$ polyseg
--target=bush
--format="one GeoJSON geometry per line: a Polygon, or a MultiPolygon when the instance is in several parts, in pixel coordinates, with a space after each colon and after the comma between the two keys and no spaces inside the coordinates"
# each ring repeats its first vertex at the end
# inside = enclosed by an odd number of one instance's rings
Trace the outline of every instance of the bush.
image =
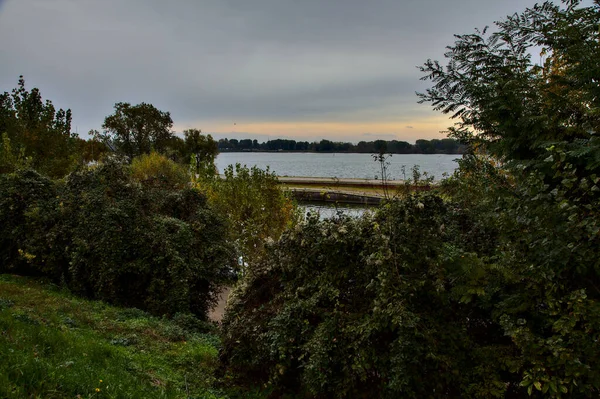
{"type": "MultiPolygon", "coordinates": [[[[474,189],[476,198],[485,198],[479,208],[481,223],[494,225],[498,232],[494,257],[485,261],[490,268],[499,271],[494,279],[487,276],[477,282],[480,292],[475,300],[491,309],[494,322],[499,324],[518,350],[513,362],[521,378],[521,384],[529,393],[539,391],[550,397],[593,397],[600,393],[600,350],[597,343],[600,321],[598,317],[600,309],[600,188],[600,165],[597,161],[600,148],[598,140],[593,139],[564,146],[558,144],[547,149],[547,156],[543,162],[526,167],[519,165],[504,179],[505,183],[487,191],[474,189]]],[[[482,183],[471,185],[477,175],[465,176],[454,183],[454,199],[464,205],[472,200],[465,186],[482,186],[498,180],[498,172],[489,166],[477,177],[482,183]]]]}
{"type": "Polygon", "coordinates": [[[344,218],[322,221],[313,217],[282,236],[279,242],[268,248],[264,260],[252,268],[232,298],[224,322],[223,356],[229,377],[243,385],[264,386],[279,394],[290,392],[327,397],[541,397],[595,397],[600,391],[600,354],[597,342],[600,326],[599,255],[600,241],[598,143],[593,140],[575,145],[549,147],[545,164],[501,170],[493,159],[471,155],[462,160],[460,170],[442,186],[445,202],[434,194],[410,197],[388,204],[375,215],[355,220],[344,218]]]}
{"type": "Polygon", "coordinates": [[[291,226],[297,217],[296,207],[291,199],[280,189],[276,175],[268,170],[262,170],[256,167],[249,168],[240,164],[230,165],[225,169],[223,178],[216,177],[199,181],[197,185],[206,192],[211,205],[229,221],[229,239],[236,244],[238,250],[247,262],[257,259],[262,252],[266,240],[277,240],[286,227],[291,226]]]}
{"type": "Polygon", "coordinates": [[[224,321],[223,357],[230,377],[241,384],[268,386],[279,394],[292,392],[321,397],[457,397],[466,396],[491,397],[515,390],[519,381],[516,376],[505,377],[497,366],[504,367],[505,353],[512,349],[497,324],[489,323],[489,315],[481,311],[478,304],[462,300],[469,270],[477,269],[480,262],[477,256],[461,248],[460,243],[469,233],[472,224],[466,215],[434,195],[410,196],[404,201],[390,203],[373,217],[368,216],[355,220],[344,217],[321,221],[313,216],[304,224],[284,234],[279,242],[268,248],[264,261],[250,269],[246,279],[235,292],[224,321]]]}
{"type": "Polygon", "coordinates": [[[32,172],[9,175],[2,180],[7,190],[2,190],[2,217],[12,223],[2,223],[3,253],[5,264],[24,268],[23,257],[28,262],[27,267],[38,273],[48,275],[58,282],[62,281],[73,291],[86,297],[105,300],[109,302],[143,309],[159,315],[186,312],[204,318],[221,285],[229,279],[234,262],[233,252],[225,240],[225,226],[222,220],[207,207],[205,197],[193,189],[171,190],[159,188],[146,188],[131,180],[127,167],[115,162],[109,162],[96,168],[84,169],[71,174],[63,185],[51,182],[32,172]]]}
{"type": "Polygon", "coordinates": [[[31,158],[26,157],[22,147],[20,151],[14,151],[12,147],[10,138],[9,138],[7,133],[2,133],[1,137],[0,150],[0,174],[13,172],[16,170],[29,167],[31,163],[31,158]]]}
{"type": "Polygon", "coordinates": [[[56,183],[32,170],[19,170],[14,173],[0,175],[0,273],[6,272],[22,274],[53,274],[57,261],[63,261],[56,258],[57,252],[52,243],[59,240],[46,235],[56,224],[56,208],[59,204],[57,197],[58,187],[56,183]]]}
{"type": "Polygon", "coordinates": [[[158,187],[173,188],[181,188],[190,182],[190,177],[188,172],[185,167],[174,162],[159,153],[153,152],[149,154],[143,154],[133,159],[131,166],[131,171],[133,178],[145,185],[158,187]]]}

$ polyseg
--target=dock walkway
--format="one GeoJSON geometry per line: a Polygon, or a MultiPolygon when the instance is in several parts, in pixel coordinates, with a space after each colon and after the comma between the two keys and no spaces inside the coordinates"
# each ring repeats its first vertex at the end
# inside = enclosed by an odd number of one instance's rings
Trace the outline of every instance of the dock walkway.
{"type": "MultiPolygon", "coordinates": [[[[289,177],[285,176],[278,178],[282,186],[291,191],[292,195],[299,201],[304,202],[310,202],[314,201],[323,202],[335,202],[341,204],[358,204],[370,206],[380,204],[385,197],[384,191],[386,187],[391,196],[400,188],[405,185],[405,181],[395,180],[384,181],[376,179],[343,179],[320,177],[289,177]]],[[[429,190],[430,186],[412,186],[410,190],[429,190]]]]}
{"type": "MultiPolygon", "coordinates": [[[[285,176],[283,177],[278,177],[280,182],[285,185],[309,185],[351,187],[383,188],[384,184],[382,180],[374,179],[354,179],[342,178],[342,179],[326,177],[291,177],[285,176]]],[[[397,180],[388,180],[385,182],[388,187],[395,188],[403,185],[405,181],[397,180]]]]}

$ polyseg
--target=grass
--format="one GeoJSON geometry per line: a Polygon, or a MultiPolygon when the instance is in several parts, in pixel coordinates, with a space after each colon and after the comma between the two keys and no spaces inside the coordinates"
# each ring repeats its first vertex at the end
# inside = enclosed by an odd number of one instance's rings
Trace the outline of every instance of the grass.
{"type": "Polygon", "coordinates": [[[190,328],[189,318],[180,318],[178,322],[156,318],[136,309],[122,309],[97,301],[90,301],[74,297],[54,286],[22,277],[0,275],[0,398],[222,398],[224,394],[213,388],[216,382],[213,375],[218,363],[218,339],[216,335],[190,328]]]}

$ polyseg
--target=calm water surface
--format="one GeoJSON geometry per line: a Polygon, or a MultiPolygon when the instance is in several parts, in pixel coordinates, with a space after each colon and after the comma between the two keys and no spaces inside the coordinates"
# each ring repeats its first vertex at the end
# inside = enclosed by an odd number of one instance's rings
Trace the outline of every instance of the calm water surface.
{"type": "MultiPolygon", "coordinates": [[[[240,163],[249,167],[254,166],[264,169],[268,167],[279,176],[335,177],[340,178],[349,178],[372,179],[380,176],[379,164],[375,162],[370,154],[327,153],[270,153],[249,152],[245,153],[220,153],[215,162],[220,173],[230,164],[240,163]]],[[[420,167],[421,172],[426,172],[437,180],[442,179],[444,174],[452,174],[458,165],[455,161],[461,155],[447,155],[437,154],[433,155],[413,154],[395,154],[388,159],[389,164],[388,171],[391,180],[403,180],[402,167],[403,165],[409,175],[412,167],[416,165],[420,167]]]]}
{"type": "Polygon", "coordinates": [[[305,216],[309,213],[318,213],[321,219],[327,219],[332,218],[336,216],[341,213],[342,214],[353,217],[358,217],[362,216],[365,212],[369,212],[370,209],[374,210],[376,208],[372,208],[361,206],[337,206],[332,203],[314,204],[316,203],[301,203],[299,206],[305,216]]]}

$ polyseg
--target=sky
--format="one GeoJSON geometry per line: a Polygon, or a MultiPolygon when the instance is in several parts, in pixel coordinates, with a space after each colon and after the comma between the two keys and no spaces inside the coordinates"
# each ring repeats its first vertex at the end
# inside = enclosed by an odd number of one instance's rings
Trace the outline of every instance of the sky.
{"type": "Polygon", "coordinates": [[[453,124],[448,117],[432,110],[428,105],[417,104],[416,91],[423,91],[428,87],[417,68],[429,58],[443,60],[444,47],[454,42],[453,34],[470,33],[534,4],[536,0],[251,0],[0,0],[0,91],[9,91],[17,85],[19,75],[24,75],[27,88],[38,87],[43,97],[52,100],[55,106],[73,110],[73,127],[83,138],[90,129],[101,129],[104,118],[112,113],[115,102],[148,103],[171,113],[176,133],[188,128],[198,128],[219,138],[255,138],[260,141],[276,138],[303,140],[367,141],[377,139],[414,141],[418,139],[444,138],[442,131],[453,124]]]}

